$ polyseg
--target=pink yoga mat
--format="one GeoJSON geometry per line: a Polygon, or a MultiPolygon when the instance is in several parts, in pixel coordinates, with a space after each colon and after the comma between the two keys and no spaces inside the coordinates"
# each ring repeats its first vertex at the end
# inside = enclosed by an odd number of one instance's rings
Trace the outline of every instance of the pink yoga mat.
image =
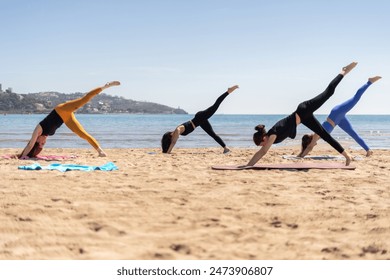
{"type": "MultiPolygon", "coordinates": [[[[51,161],[62,160],[76,158],[78,157],[75,155],[38,155],[37,157],[33,158],[29,158],[29,160],[40,160],[51,161]]],[[[1,158],[6,159],[17,159],[17,155],[15,154],[11,155],[2,155],[1,158]]]]}
{"type": "Polygon", "coordinates": [[[241,167],[233,165],[212,166],[212,169],[217,170],[238,170],[253,169],[257,170],[278,169],[292,170],[295,169],[299,170],[312,169],[340,169],[353,170],[357,168],[354,166],[344,166],[346,165],[341,163],[325,162],[321,163],[315,162],[295,162],[297,163],[292,163],[270,164],[257,164],[253,166],[247,167],[241,167]]]}

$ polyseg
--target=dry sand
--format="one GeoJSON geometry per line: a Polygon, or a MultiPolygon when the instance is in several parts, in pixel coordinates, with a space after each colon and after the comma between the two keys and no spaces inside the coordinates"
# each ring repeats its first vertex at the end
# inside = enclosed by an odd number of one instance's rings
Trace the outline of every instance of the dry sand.
{"type": "MultiPolygon", "coordinates": [[[[390,259],[390,163],[390,150],[375,150],[373,157],[365,158],[363,151],[350,151],[354,155],[360,155],[363,160],[353,162],[357,170],[323,170],[293,171],[271,170],[216,171],[211,169],[211,165],[246,164],[256,149],[234,149],[230,155],[223,155],[220,148],[203,149],[175,149],[172,155],[161,154],[158,149],[107,149],[108,158],[98,158],[92,149],[46,149],[43,154],[77,154],[79,158],[61,161],[65,163],[99,165],[112,161],[119,167],[119,171],[106,172],[100,171],[87,172],[31,171],[18,170],[18,165],[29,165],[34,161],[11,159],[0,159],[0,259],[139,259],[143,260],[160,259],[191,259],[195,260],[236,259],[296,259],[300,260],[325,259],[347,259],[351,260],[390,259]]],[[[296,147],[272,148],[261,162],[268,163],[291,162],[280,156],[296,151],[296,147]]],[[[314,154],[336,154],[326,146],[315,150],[314,154]]],[[[0,149],[0,154],[16,153],[17,149],[0,149]]],[[[42,166],[51,162],[40,161],[42,166]]]]}

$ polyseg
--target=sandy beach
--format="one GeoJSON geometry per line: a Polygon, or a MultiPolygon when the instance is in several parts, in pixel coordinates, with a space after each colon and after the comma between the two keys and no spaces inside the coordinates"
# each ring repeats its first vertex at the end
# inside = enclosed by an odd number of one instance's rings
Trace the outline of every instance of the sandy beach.
{"type": "MultiPolygon", "coordinates": [[[[375,150],[373,157],[365,158],[363,150],[351,150],[351,154],[362,158],[353,162],[357,170],[310,170],[306,171],[264,170],[221,171],[211,169],[211,165],[246,164],[256,149],[232,149],[232,153],[224,156],[220,148],[202,148],[198,149],[175,149],[172,155],[161,154],[159,149],[106,149],[108,158],[99,158],[92,149],[46,149],[43,154],[67,155],[74,154],[78,157],[60,162],[87,165],[101,165],[111,160],[119,167],[118,171],[105,172],[101,171],[30,171],[18,170],[18,166],[33,164],[31,160],[0,159],[1,172],[0,205],[0,259],[73,259],[124,259],[153,260],[157,259],[224,260],[251,259],[346,260],[390,259],[390,150],[375,150]]],[[[297,147],[272,148],[262,163],[292,162],[281,157],[297,151],[297,147]]],[[[337,154],[327,146],[320,146],[311,155],[337,154]]],[[[0,149],[1,155],[16,153],[17,149],[0,149]]],[[[52,162],[38,161],[43,166],[52,162]]]]}

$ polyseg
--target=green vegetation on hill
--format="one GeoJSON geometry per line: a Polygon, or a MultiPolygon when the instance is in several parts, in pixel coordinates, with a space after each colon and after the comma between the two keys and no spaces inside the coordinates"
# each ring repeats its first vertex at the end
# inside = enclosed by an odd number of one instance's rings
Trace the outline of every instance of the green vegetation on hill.
{"type": "MultiPolygon", "coordinates": [[[[58,104],[81,97],[85,94],[81,93],[66,94],[55,92],[48,92],[21,94],[4,92],[0,94],[0,113],[13,113],[17,114],[30,113],[48,113],[58,104]]],[[[97,114],[102,113],[119,113],[142,114],[187,114],[187,112],[179,108],[173,108],[168,106],[150,102],[137,101],[116,96],[113,96],[102,93],[95,97],[87,104],[77,111],[79,113],[93,113],[97,114]]]]}

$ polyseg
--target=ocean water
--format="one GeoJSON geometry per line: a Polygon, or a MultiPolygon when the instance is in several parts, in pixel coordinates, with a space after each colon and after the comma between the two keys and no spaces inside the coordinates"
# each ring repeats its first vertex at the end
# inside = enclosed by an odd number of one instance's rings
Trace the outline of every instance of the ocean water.
{"type": "MultiPolygon", "coordinates": [[[[98,140],[102,148],[151,148],[160,147],[161,135],[167,131],[171,131],[178,125],[191,119],[194,115],[140,115],[118,114],[101,115],[77,114],[77,118],[87,131],[98,140]]],[[[256,125],[260,123],[266,125],[266,129],[269,128],[286,115],[220,115],[216,114],[210,120],[215,132],[222,138],[229,147],[254,148],[252,137],[256,125]]],[[[36,115],[9,114],[0,116],[0,148],[23,148],[30,138],[35,126],[47,115],[36,115]]],[[[355,129],[372,149],[390,149],[390,115],[349,115],[348,118],[355,129]]],[[[63,124],[57,131],[55,135],[48,138],[46,148],[86,148],[91,146],[85,141],[74,134],[63,124]]],[[[218,147],[220,146],[199,127],[194,132],[187,136],[181,136],[175,147],[189,148],[206,147],[218,147]]],[[[361,149],[347,134],[337,127],[331,135],[341,142],[344,147],[361,149]]],[[[305,127],[299,124],[296,139],[288,139],[279,145],[299,145],[302,134],[311,132],[305,127]]],[[[326,115],[316,115],[321,123],[326,119],[326,115]]]]}

